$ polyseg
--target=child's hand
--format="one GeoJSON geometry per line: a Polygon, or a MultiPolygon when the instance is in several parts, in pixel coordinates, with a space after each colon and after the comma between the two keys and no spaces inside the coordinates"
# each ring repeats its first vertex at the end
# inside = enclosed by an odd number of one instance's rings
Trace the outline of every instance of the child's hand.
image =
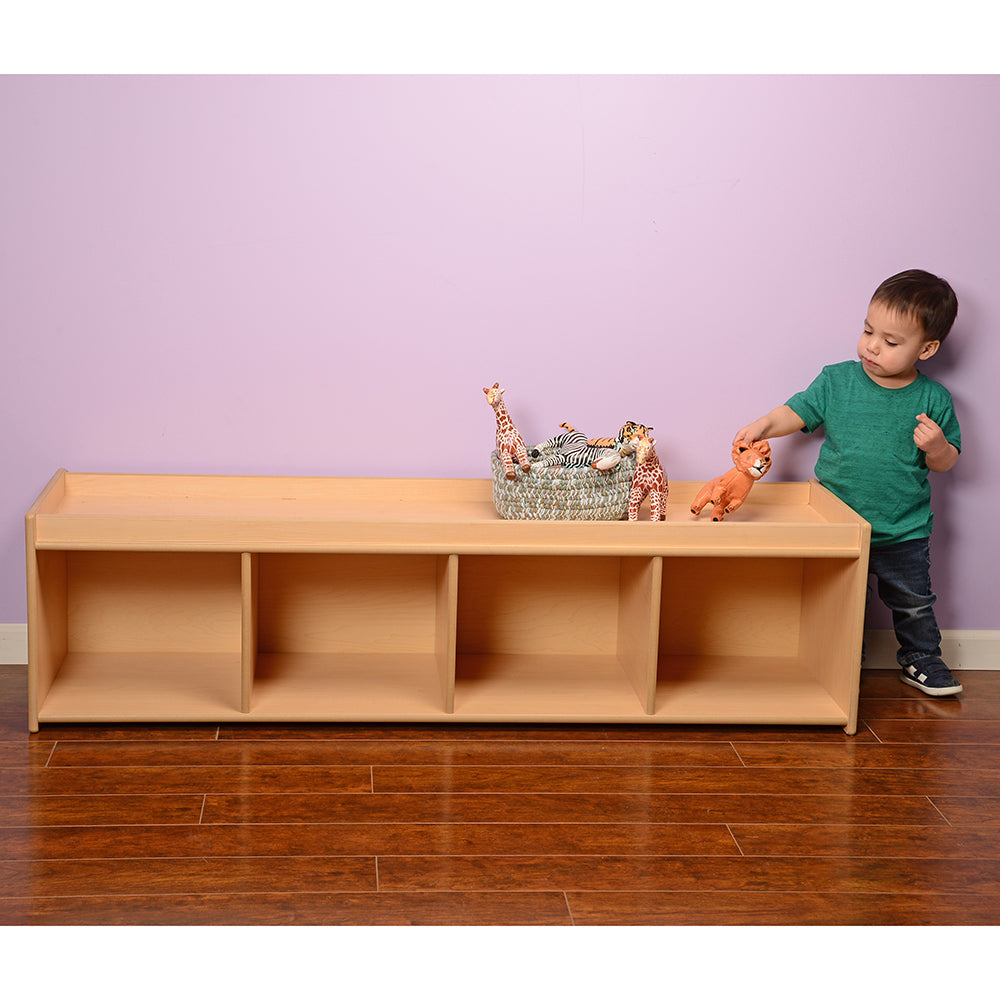
{"type": "Polygon", "coordinates": [[[939,451],[947,442],[941,429],[925,412],[917,416],[917,425],[914,432],[914,441],[917,447],[926,453],[933,453],[939,451]]]}
{"type": "Polygon", "coordinates": [[[924,413],[917,416],[917,425],[914,431],[914,441],[917,447],[925,453],[927,467],[933,471],[947,471],[954,465],[958,458],[958,450],[947,441],[940,426],[924,413]]]}
{"type": "Polygon", "coordinates": [[[764,418],[762,418],[738,431],[733,440],[732,447],[742,444],[748,446],[758,440],[763,439],[763,432],[764,418]]]}
{"type": "Polygon", "coordinates": [[[785,403],[757,420],[738,431],[733,440],[733,448],[740,444],[747,445],[772,437],[786,436],[805,427],[804,420],[785,403]]]}

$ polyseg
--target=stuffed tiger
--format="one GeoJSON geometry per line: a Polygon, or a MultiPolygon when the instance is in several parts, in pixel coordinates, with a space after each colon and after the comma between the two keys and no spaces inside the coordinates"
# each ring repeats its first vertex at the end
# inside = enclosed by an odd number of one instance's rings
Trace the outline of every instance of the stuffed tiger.
{"type": "Polygon", "coordinates": [[[633,421],[628,421],[620,430],[617,438],[602,438],[588,439],[588,445],[594,446],[616,448],[626,454],[632,453],[635,449],[630,442],[632,437],[638,434],[645,435],[654,428],[646,427],[633,421]]]}

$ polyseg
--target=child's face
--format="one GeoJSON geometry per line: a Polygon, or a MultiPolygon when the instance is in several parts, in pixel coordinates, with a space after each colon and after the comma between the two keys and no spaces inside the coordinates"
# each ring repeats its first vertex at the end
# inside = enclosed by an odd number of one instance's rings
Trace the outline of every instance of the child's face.
{"type": "Polygon", "coordinates": [[[858,355],[863,364],[865,372],[877,383],[889,388],[899,388],[912,382],[917,376],[916,363],[932,356],[938,349],[940,341],[926,341],[922,325],[912,317],[887,308],[879,302],[872,302],[868,310],[862,335],[858,345],[858,355]]]}

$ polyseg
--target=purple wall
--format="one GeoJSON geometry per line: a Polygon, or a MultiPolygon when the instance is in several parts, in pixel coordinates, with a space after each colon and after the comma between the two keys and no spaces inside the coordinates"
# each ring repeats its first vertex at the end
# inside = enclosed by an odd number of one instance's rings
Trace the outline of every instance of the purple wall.
{"type": "MultiPolygon", "coordinates": [[[[998,77],[433,76],[339,77],[36,77],[0,77],[0,301],[4,337],[0,385],[4,473],[0,488],[0,622],[24,621],[23,514],[55,470],[486,477],[495,424],[481,389],[498,379],[525,438],[540,441],[566,419],[591,434],[611,433],[629,417],[655,425],[670,478],[702,480],[725,469],[734,430],[806,385],[823,364],[852,357],[869,296],[880,279],[907,266],[925,267],[952,280],[962,304],[952,339],[924,371],[948,384],[957,400],[966,449],[955,471],[935,478],[935,579],[944,628],[1000,628],[993,581],[1000,471],[987,452],[986,419],[1000,366],[998,77]]],[[[773,480],[809,477],[818,442],[798,436],[777,442],[773,480]]]]}

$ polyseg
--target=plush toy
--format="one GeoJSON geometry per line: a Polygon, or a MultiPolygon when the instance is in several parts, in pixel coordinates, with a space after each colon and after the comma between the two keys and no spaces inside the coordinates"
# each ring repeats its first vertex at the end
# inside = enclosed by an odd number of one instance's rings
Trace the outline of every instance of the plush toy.
{"type": "Polygon", "coordinates": [[[561,423],[562,433],[540,443],[529,451],[531,461],[545,467],[558,465],[572,467],[589,466],[600,471],[608,471],[618,465],[623,454],[630,454],[635,450],[630,441],[635,434],[646,433],[651,429],[629,420],[620,430],[617,437],[587,438],[583,432],[577,430],[569,423],[561,423]]]}
{"type": "Polygon", "coordinates": [[[692,514],[699,515],[707,503],[713,503],[712,521],[722,521],[725,514],[732,513],[744,503],[754,483],[768,472],[771,464],[771,450],[768,442],[763,440],[746,444],[740,443],[733,447],[732,456],[735,467],[724,474],[708,482],[698,493],[691,507],[692,514]]]}
{"type": "Polygon", "coordinates": [[[614,468],[620,463],[621,455],[627,453],[621,450],[617,450],[609,449],[602,454],[598,455],[595,460],[590,462],[591,468],[604,472],[609,471],[614,468]]]}
{"type": "Polygon", "coordinates": [[[631,483],[628,512],[628,520],[637,521],[640,505],[648,494],[650,500],[650,516],[652,521],[659,521],[665,518],[667,497],[669,490],[667,478],[655,451],[655,441],[647,433],[641,432],[633,435],[628,442],[635,452],[637,465],[631,483]]]}
{"type": "Polygon", "coordinates": [[[621,429],[617,438],[598,438],[588,439],[583,432],[577,430],[569,423],[561,423],[564,432],[536,445],[529,453],[531,460],[545,466],[590,467],[604,471],[608,471],[620,463],[621,455],[632,452],[627,440],[636,430],[645,429],[630,421],[621,429]]]}
{"type": "Polygon", "coordinates": [[[495,383],[491,388],[483,388],[487,401],[494,410],[497,422],[496,443],[496,450],[503,463],[506,479],[516,479],[512,458],[515,457],[523,470],[528,473],[531,468],[525,444],[506,408],[502,398],[504,390],[499,388],[499,383],[495,383]]]}
{"type": "Polygon", "coordinates": [[[588,439],[588,444],[592,446],[615,448],[625,454],[630,454],[635,450],[630,441],[636,434],[648,434],[654,428],[645,426],[633,421],[627,421],[620,429],[617,436],[613,438],[608,437],[588,439]]]}
{"type": "Polygon", "coordinates": [[[587,439],[583,432],[577,431],[569,423],[561,423],[560,427],[565,428],[564,432],[542,442],[529,451],[529,456],[532,461],[539,462],[542,466],[566,465],[569,457],[581,451],[587,447],[587,439]]]}
{"type": "Polygon", "coordinates": [[[612,449],[604,455],[591,463],[591,467],[600,471],[607,471],[616,467],[619,463],[622,455],[635,453],[634,437],[639,434],[647,434],[652,428],[637,423],[633,421],[629,421],[624,424],[615,438],[598,438],[589,440],[588,444],[594,447],[602,447],[612,449]]]}

